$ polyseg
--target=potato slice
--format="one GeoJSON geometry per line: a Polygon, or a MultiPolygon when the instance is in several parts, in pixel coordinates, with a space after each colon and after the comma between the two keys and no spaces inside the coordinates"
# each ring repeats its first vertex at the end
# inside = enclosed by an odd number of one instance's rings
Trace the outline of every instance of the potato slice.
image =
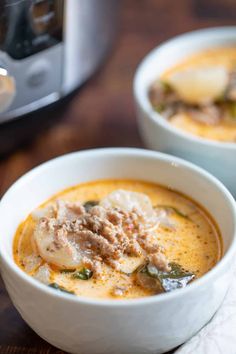
{"type": "Polygon", "coordinates": [[[124,255],[120,261],[120,266],[119,270],[123,273],[128,274],[132,274],[138,267],[142,265],[144,261],[145,261],[144,256],[138,257],[130,257],[126,255],[124,255]]]}
{"type": "Polygon", "coordinates": [[[56,222],[53,227],[54,218],[49,221],[50,225],[50,228],[47,223],[44,219],[40,219],[36,226],[33,234],[33,238],[36,245],[37,250],[39,254],[47,263],[51,263],[61,268],[75,268],[82,265],[82,254],[80,249],[72,242],[67,238],[67,234],[63,233],[63,229],[57,230],[56,222]]]}
{"type": "Polygon", "coordinates": [[[168,82],[175,90],[179,96],[184,102],[192,104],[199,104],[210,103],[222,95],[225,90],[228,83],[228,73],[225,67],[218,66],[216,67],[207,67],[191,68],[181,71],[177,72],[173,74],[168,78],[168,82]]]}
{"type": "Polygon", "coordinates": [[[148,217],[152,218],[155,214],[149,197],[145,194],[136,192],[119,189],[114,191],[109,194],[103,199],[101,200],[100,205],[104,207],[105,208],[119,208],[125,212],[129,212],[135,209],[143,213],[147,217],[148,217]]]}

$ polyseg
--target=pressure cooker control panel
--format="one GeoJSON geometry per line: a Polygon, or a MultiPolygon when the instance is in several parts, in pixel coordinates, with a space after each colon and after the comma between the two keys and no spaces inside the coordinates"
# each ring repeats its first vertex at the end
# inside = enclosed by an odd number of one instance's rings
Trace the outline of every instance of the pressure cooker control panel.
{"type": "Polygon", "coordinates": [[[15,59],[22,59],[59,43],[62,39],[63,15],[63,0],[25,0],[21,1],[11,0],[1,1],[0,8],[0,49],[8,54],[15,59]]]}

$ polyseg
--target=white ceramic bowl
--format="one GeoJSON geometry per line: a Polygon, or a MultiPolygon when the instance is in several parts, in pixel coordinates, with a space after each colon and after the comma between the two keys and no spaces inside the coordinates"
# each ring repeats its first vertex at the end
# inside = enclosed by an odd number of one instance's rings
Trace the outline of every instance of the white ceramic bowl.
{"type": "Polygon", "coordinates": [[[163,154],[146,150],[130,149],[100,149],[69,154],[43,164],[19,179],[7,192],[0,203],[0,241],[1,271],[6,287],[13,302],[25,321],[43,338],[52,344],[68,352],[86,354],[125,354],[162,353],[183,343],[208,322],[220,305],[229,286],[232,268],[236,251],[236,214],[234,201],[231,195],[221,183],[202,169],[180,159],[163,154]],[[190,196],[206,208],[217,222],[222,233],[224,244],[224,257],[211,271],[185,288],[171,293],[134,300],[95,300],[61,293],[42,284],[24,273],[14,262],[12,252],[13,237],[19,223],[36,207],[55,193],[67,187],[83,182],[103,178],[131,178],[155,182],[171,187],[190,196]]]}
{"type": "Polygon", "coordinates": [[[151,83],[170,67],[173,66],[187,56],[205,49],[222,46],[236,46],[236,27],[217,27],[219,28],[204,29],[184,34],[174,38],[159,46],[150,52],[143,60],[137,70],[134,81],[134,94],[140,133],[147,147],[156,150],[173,154],[186,159],[197,164],[206,169],[217,177],[227,186],[234,196],[236,196],[236,143],[224,143],[205,139],[190,134],[174,127],[159,114],[154,111],[148,98],[148,90],[151,83]]]}

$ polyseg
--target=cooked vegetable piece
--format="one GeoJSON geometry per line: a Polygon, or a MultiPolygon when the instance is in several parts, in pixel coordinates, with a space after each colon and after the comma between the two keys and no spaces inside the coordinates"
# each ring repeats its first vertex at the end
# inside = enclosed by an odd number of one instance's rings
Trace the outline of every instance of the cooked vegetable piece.
{"type": "Polygon", "coordinates": [[[77,279],[83,280],[87,280],[91,278],[93,274],[94,273],[90,270],[86,268],[83,268],[83,269],[72,274],[72,278],[77,279]]]}
{"type": "Polygon", "coordinates": [[[83,205],[86,210],[87,211],[88,211],[93,207],[99,204],[99,201],[94,200],[90,200],[86,202],[83,204],[83,205]]]}
{"type": "Polygon", "coordinates": [[[164,209],[168,211],[168,210],[173,212],[177,214],[177,215],[187,219],[190,219],[189,216],[184,213],[177,208],[172,206],[166,205],[158,205],[154,207],[156,209],[161,208],[159,209],[164,209]]]}
{"type": "Polygon", "coordinates": [[[65,274],[70,273],[74,273],[75,271],[75,269],[64,269],[60,270],[60,272],[65,274]]]}
{"type": "Polygon", "coordinates": [[[168,82],[174,89],[182,100],[187,103],[194,104],[203,104],[212,102],[222,95],[226,88],[228,83],[228,73],[225,67],[221,66],[210,66],[206,67],[190,68],[174,73],[169,77],[168,82]]]}
{"type": "Polygon", "coordinates": [[[145,287],[156,288],[157,292],[169,292],[174,290],[178,288],[183,288],[196,277],[194,274],[188,271],[184,270],[181,266],[173,262],[169,264],[171,268],[170,272],[164,272],[159,270],[154,266],[149,263],[147,263],[141,267],[137,270],[137,274],[139,277],[140,284],[145,287]],[[145,280],[143,277],[144,276],[152,278],[152,281],[145,280]],[[141,279],[140,277],[141,274],[141,279]]]}
{"type": "Polygon", "coordinates": [[[166,94],[167,93],[173,92],[173,90],[171,86],[168,82],[164,81],[161,81],[161,84],[166,94]]]}
{"type": "Polygon", "coordinates": [[[163,112],[165,108],[165,105],[160,103],[161,104],[156,104],[154,107],[155,110],[159,113],[163,112]]]}
{"type": "Polygon", "coordinates": [[[195,275],[192,273],[183,269],[182,268],[181,266],[176,263],[171,263],[170,266],[171,266],[171,270],[169,273],[159,272],[159,278],[161,279],[162,285],[165,291],[168,292],[178,288],[182,288],[186,287],[187,284],[195,278],[195,275]]]}
{"type": "Polygon", "coordinates": [[[231,118],[236,119],[236,102],[230,102],[229,105],[229,111],[231,118]]]}
{"type": "Polygon", "coordinates": [[[160,293],[164,292],[164,290],[162,286],[161,281],[155,277],[150,274],[148,270],[147,265],[149,263],[146,263],[138,267],[134,273],[136,273],[137,281],[137,283],[143,287],[144,288],[154,290],[157,294],[160,293]]]}
{"type": "Polygon", "coordinates": [[[155,215],[151,201],[149,197],[143,193],[125,190],[121,189],[117,189],[110,193],[104,198],[101,200],[100,205],[105,208],[108,209],[112,208],[116,208],[120,209],[125,212],[132,212],[134,208],[139,212],[143,213],[146,218],[150,218],[150,222],[155,215]]]}
{"type": "Polygon", "coordinates": [[[66,289],[60,286],[56,283],[52,283],[48,285],[48,286],[52,288],[60,291],[63,292],[70,294],[74,294],[74,292],[70,291],[69,291],[66,289]]]}

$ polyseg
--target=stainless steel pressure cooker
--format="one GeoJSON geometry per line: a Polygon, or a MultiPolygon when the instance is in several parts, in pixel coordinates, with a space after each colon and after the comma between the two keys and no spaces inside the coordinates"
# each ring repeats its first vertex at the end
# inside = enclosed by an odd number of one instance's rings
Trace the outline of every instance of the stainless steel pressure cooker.
{"type": "Polygon", "coordinates": [[[4,0],[0,0],[0,124],[23,116],[48,105],[67,95],[84,82],[94,71],[100,63],[111,43],[114,35],[117,12],[119,0],[4,0]]]}

